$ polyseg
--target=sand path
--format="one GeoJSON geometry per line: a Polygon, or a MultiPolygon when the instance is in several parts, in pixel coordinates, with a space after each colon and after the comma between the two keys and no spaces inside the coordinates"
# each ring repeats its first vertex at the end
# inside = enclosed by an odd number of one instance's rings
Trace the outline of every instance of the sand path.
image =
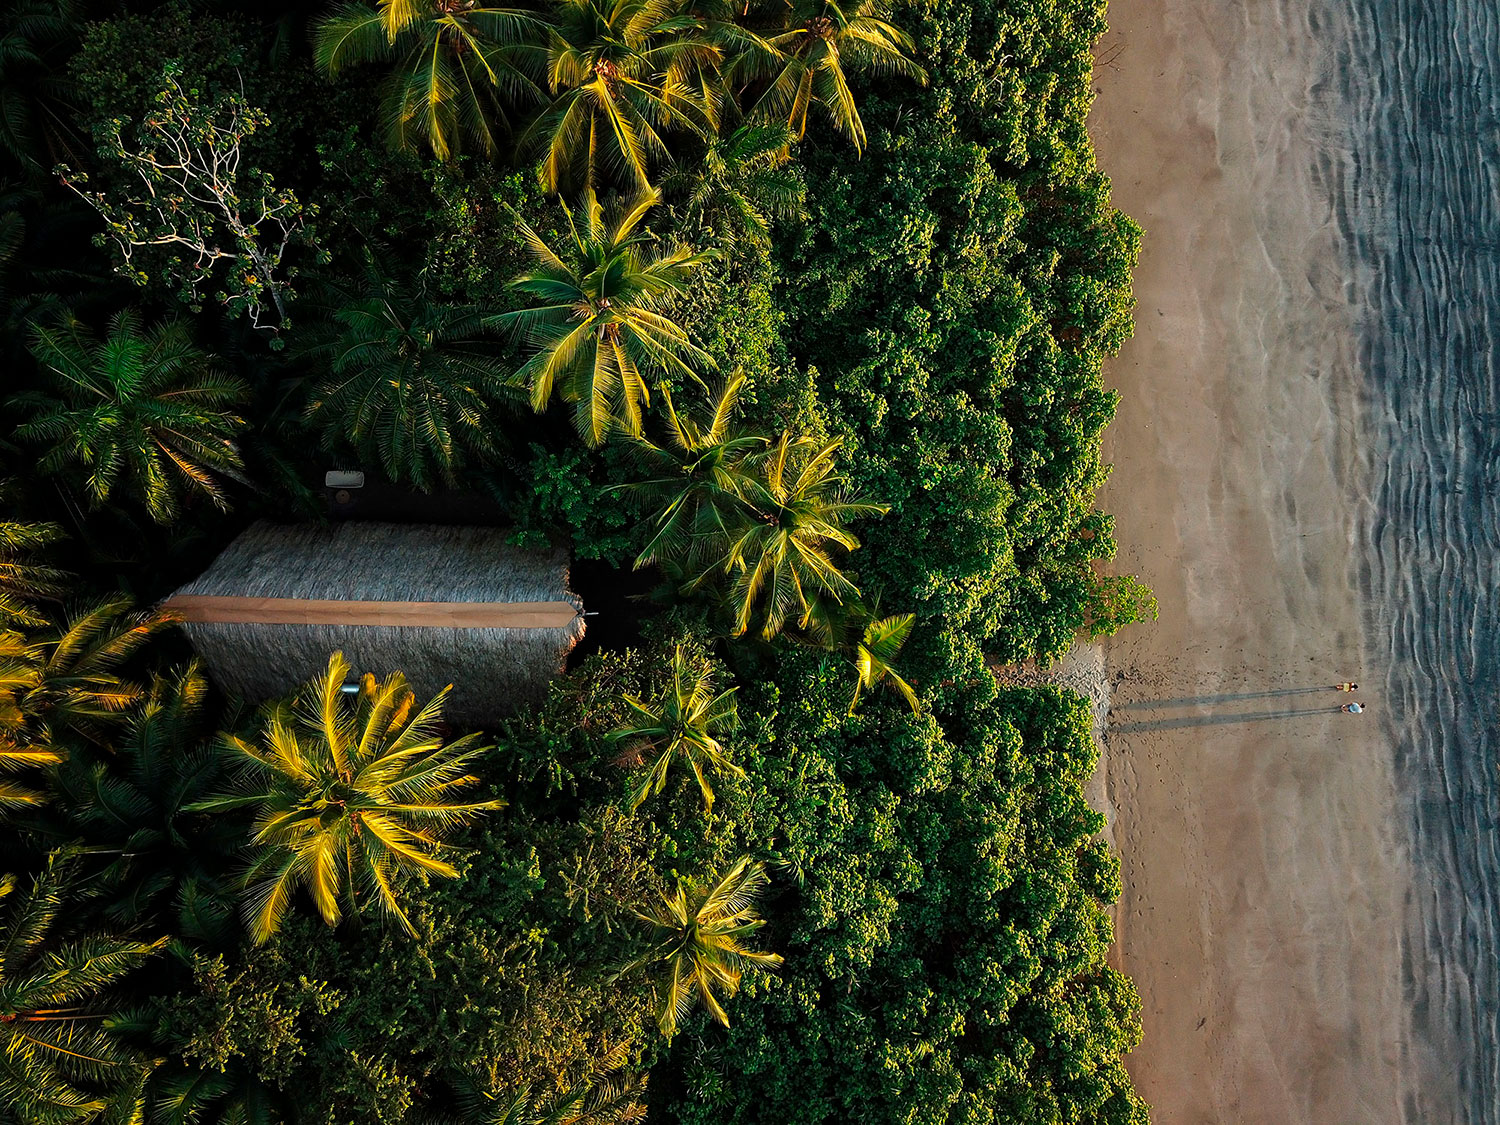
{"type": "Polygon", "coordinates": [[[1161,622],[1128,631],[1106,649],[1115,687],[1104,777],[1127,888],[1119,909],[1117,958],[1142,991],[1146,1040],[1128,1064],[1160,1123],[1378,1123],[1400,1121],[1406,1090],[1400,925],[1407,876],[1393,789],[1392,751],[1372,717],[1336,713],[1346,697],[1319,687],[1361,675],[1360,608],[1353,569],[1361,475],[1353,320],[1326,191],[1312,172],[1323,105],[1318,40],[1295,6],[1224,0],[1112,0],[1109,33],[1100,45],[1092,130],[1118,205],[1146,227],[1135,338],[1106,372],[1124,398],[1104,445],[1116,471],[1100,502],[1116,516],[1120,570],[1137,572],[1159,593],[1161,622]]]}

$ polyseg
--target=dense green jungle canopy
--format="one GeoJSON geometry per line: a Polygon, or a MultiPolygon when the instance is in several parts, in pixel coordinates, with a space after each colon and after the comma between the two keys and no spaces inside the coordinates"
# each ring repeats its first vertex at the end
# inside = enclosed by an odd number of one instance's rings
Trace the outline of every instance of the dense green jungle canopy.
{"type": "Polygon", "coordinates": [[[407,1123],[1132,1123],[1148,1119],[1121,1061],[1141,1035],[1137,993],[1105,960],[1120,872],[1083,793],[1096,760],[1088,701],[1058,689],[1000,690],[991,671],[1155,615],[1150,592],[1103,566],[1114,554],[1098,443],[1116,403],[1099,369],[1129,335],[1139,228],[1112,207],[1084,125],[1104,0],[751,0],[542,0],[502,10],[475,0],[398,0],[333,7],[180,0],[6,0],[0,31],[0,364],[5,372],[0,440],[0,850],[0,1122],[407,1123]],[[601,615],[545,703],[484,732],[456,731],[391,667],[348,692],[344,664],[302,669],[303,694],[262,709],[221,695],[170,621],[148,612],[255,520],[326,519],[322,470],[357,467],[392,494],[508,527],[513,544],[572,550],[575,587],[601,615]]]}

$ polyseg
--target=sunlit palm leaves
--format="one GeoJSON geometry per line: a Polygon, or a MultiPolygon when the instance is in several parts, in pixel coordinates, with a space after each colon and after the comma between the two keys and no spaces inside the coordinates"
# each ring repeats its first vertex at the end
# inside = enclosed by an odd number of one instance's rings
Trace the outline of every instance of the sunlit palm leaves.
{"type": "Polygon", "coordinates": [[[103,341],[72,317],[54,326],[36,328],[30,349],[53,386],[52,392],[26,392],[11,401],[31,418],[15,431],[24,440],[46,445],[39,467],[49,473],[83,471],[82,487],[95,508],[123,494],[143,503],[157,523],[172,522],[187,495],[201,494],[222,509],[228,506],[219,477],[241,480],[242,460],[235,440],[245,422],[231,410],[247,399],[247,388],[193,343],[184,322],[167,321],[143,330],[138,312],[130,309],[115,316],[103,341]]]}
{"type": "Polygon", "coordinates": [[[485,5],[472,0],[381,0],[377,9],[362,3],[347,4],[317,26],[314,61],[320,70],[335,76],[347,67],[374,62],[396,63],[383,89],[390,141],[399,148],[425,142],[439,159],[451,159],[468,143],[486,155],[495,155],[511,109],[545,100],[536,80],[544,63],[544,34],[539,14],[531,9],[485,5]]]}
{"type": "Polygon", "coordinates": [[[673,298],[685,292],[690,275],[713,255],[677,245],[662,253],[646,245],[651,240],[637,228],[658,198],[652,193],[642,196],[611,224],[592,193],[587,198],[581,225],[568,213],[573,245],[568,262],[555,252],[523,221],[519,227],[537,260],[537,268],[513,281],[510,287],[533,300],[529,308],[498,317],[499,322],[521,333],[534,352],[514,377],[519,384],[529,385],[533,408],[543,411],[555,392],[575,406],[575,426],[589,445],[600,446],[614,428],[639,436],[650,395],[647,376],[676,374],[698,379],[693,367],[710,368],[713,362],[666,313],[673,298]]]}
{"type": "MultiPolygon", "coordinates": [[[[42,626],[45,622],[36,605],[37,601],[58,599],[65,592],[68,574],[39,560],[40,553],[63,537],[62,529],[55,523],[0,521],[0,629],[42,626]]],[[[0,499],[4,499],[8,490],[4,482],[0,482],[0,499]]]]}
{"type": "Polygon", "coordinates": [[[898,74],[926,83],[926,72],[908,57],[914,46],[910,36],[888,21],[888,4],[883,0],[865,0],[845,5],[832,0],[790,0],[789,5],[772,4],[778,17],[777,29],[765,32],[771,51],[747,50],[737,55],[727,74],[736,88],[770,81],[749,112],[752,119],[784,123],[796,138],[804,136],[809,106],[816,101],[824,106],[834,127],[849,137],[860,151],[866,144],[865,130],[847,80],[847,73],[861,71],[879,74],[898,74]]]}
{"type": "Polygon", "coordinates": [[[602,189],[609,184],[645,191],[651,166],[668,155],[664,135],[675,129],[704,137],[715,127],[712,95],[701,79],[704,73],[715,74],[722,54],[703,22],[669,0],[559,0],[551,10],[545,81],[554,99],[528,131],[528,138],[543,151],[542,179],[550,191],[602,189]]]}
{"type": "Polygon", "coordinates": [[[754,458],[769,447],[769,439],[733,428],[730,421],[746,376],[738,370],[724,385],[704,420],[677,408],[669,392],[662,391],[667,438],[660,446],[642,438],[633,446],[645,478],[628,485],[629,490],[653,515],[651,537],[635,561],[636,568],[660,564],[675,575],[696,574],[735,533],[746,511],[747,495],[754,482],[754,458]]]}
{"type": "Polygon", "coordinates": [[[69,863],[56,855],[23,892],[12,875],[0,879],[0,984],[0,1102],[12,1119],[32,1125],[56,1125],[97,1120],[141,1121],[141,1092],[146,1062],[108,1033],[108,1009],[101,1004],[100,993],[140,965],[162,945],[90,935],[65,942],[50,941],[52,928],[65,908],[69,863]]]}
{"type": "Polygon", "coordinates": [[[372,897],[381,911],[412,933],[414,929],[398,902],[394,882],[398,872],[455,877],[458,871],[443,857],[445,834],[482,812],[503,807],[504,801],[455,802],[454,795],[478,781],[467,770],[483,749],[474,733],[444,746],[441,736],[441,706],[449,688],[418,709],[403,674],[393,672],[383,682],[366,673],[352,701],[341,690],[351,672],[347,660],[336,651],[325,673],[306,687],[292,704],[280,703],[269,709],[258,741],[226,734],[223,745],[237,778],[232,790],[190,806],[188,811],[254,810],[250,841],[255,850],[242,912],[253,939],[261,944],[277,931],[298,883],[308,891],[325,922],[336,925],[347,907],[359,911],[372,897]]]}
{"type": "Polygon", "coordinates": [[[806,627],[822,597],[837,603],[858,595],[858,589],[842,574],[833,552],[854,550],[860,544],[846,524],[857,517],[887,512],[885,505],[850,498],[834,459],[840,442],[822,444],[785,433],[760,463],[760,470],[747,498],[747,518],[723,547],[722,558],[687,586],[696,589],[725,578],[730,582],[728,597],[735,635],[744,634],[758,618],[763,639],[771,639],[791,621],[806,627]]]}
{"type": "Polygon", "coordinates": [[[706,660],[692,657],[679,645],[673,655],[671,681],[657,699],[648,702],[629,694],[624,697],[630,712],[625,725],[608,736],[612,742],[624,743],[627,749],[650,757],[650,763],[629,799],[632,813],[649,797],[662,791],[674,762],[692,769],[701,792],[706,810],[711,810],[715,797],[706,772],[744,777],[744,771],[731,761],[719,737],[734,730],[739,723],[733,696],[738,688],[717,692],[714,671],[706,660]]]}
{"type": "Polygon", "coordinates": [[[752,968],[770,969],[783,962],[780,955],[750,950],[743,941],[766,923],[756,913],[755,902],[768,884],[764,865],[745,856],[710,882],[679,878],[674,894],[662,897],[662,907],[651,913],[636,914],[653,929],[650,950],[625,969],[655,965],[662,974],[658,1026],[668,1039],[699,1001],[716,1021],[727,1026],[728,1018],[721,1001],[736,993],[745,970],[752,968]]]}
{"type": "MultiPolygon", "coordinates": [[[[71,733],[99,743],[106,727],[124,721],[126,709],[143,695],[143,688],[118,676],[118,668],[156,632],[172,622],[169,616],[132,613],[129,601],[106,602],[30,636],[15,631],[0,633],[0,774],[10,774],[58,764],[66,757],[65,737],[71,733]]],[[[44,796],[31,787],[0,776],[0,808],[39,804],[44,796]]]]}
{"type": "Polygon", "coordinates": [[[360,288],[330,291],[328,319],[310,333],[303,355],[319,369],[319,379],[305,413],[328,452],[350,449],[368,465],[379,464],[391,480],[425,489],[455,482],[466,455],[481,460],[495,452],[496,402],[518,399],[494,347],[482,340],[491,321],[476,307],[442,304],[393,283],[372,266],[360,288]]]}
{"type": "Polygon", "coordinates": [[[884,683],[899,693],[917,714],[921,709],[915,689],[896,671],[895,662],[915,623],[915,614],[907,613],[868,621],[853,648],[857,680],[850,707],[850,715],[854,712],[862,692],[884,683]]]}
{"type": "Polygon", "coordinates": [[[799,174],[790,166],[788,148],[793,137],[784,125],[746,123],[727,136],[711,138],[697,167],[676,171],[662,183],[668,198],[679,198],[684,224],[709,233],[727,251],[732,251],[742,240],[761,249],[769,247],[772,220],[792,218],[801,212],[805,189],[799,174]]]}
{"type": "Polygon", "coordinates": [[[646,1107],[642,1101],[646,1084],[645,1076],[623,1071],[629,1056],[630,1042],[622,1042],[571,1076],[567,1090],[550,1097],[536,1096],[529,1087],[501,1096],[478,1094],[462,1099],[460,1120],[464,1125],[621,1125],[646,1120],[646,1107]]]}

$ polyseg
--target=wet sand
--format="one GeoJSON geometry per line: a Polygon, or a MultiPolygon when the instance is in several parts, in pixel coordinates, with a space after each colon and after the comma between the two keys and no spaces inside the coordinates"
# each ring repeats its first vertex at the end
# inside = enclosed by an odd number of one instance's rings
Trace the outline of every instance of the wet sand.
{"type": "MultiPolygon", "coordinates": [[[[1110,31],[1099,44],[1093,129],[1101,166],[1113,177],[1115,202],[1148,231],[1136,280],[1137,334],[1105,373],[1123,399],[1104,446],[1115,472],[1100,501],[1116,518],[1119,571],[1138,573],[1159,594],[1161,621],[1129,630],[1106,646],[1113,696],[1103,775],[1124,875],[1116,957],[1141,990],[1146,1040],[1127,1062],[1158,1123],[1377,1123],[1403,1121],[1402,1102],[1412,1089],[1402,986],[1402,909],[1408,891],[1407,852],[1394,789],[1393,750],[1377,719],[1335,711],[1348,698],[1325,687],[1365,673],[1356,554],[1369,449],[1360,440],[1353,287],[1316,156],[1329,112],[1321,81],[1328,65],[1299,5],[1219,0],[1111,0],[1110,31]]],[[[1441,1097],[1427,1091],[1428,1120],[1443,1120],[1441,1097]]],[[[1378,709],[1378,693],[1357,696],[1378,709]]]]}

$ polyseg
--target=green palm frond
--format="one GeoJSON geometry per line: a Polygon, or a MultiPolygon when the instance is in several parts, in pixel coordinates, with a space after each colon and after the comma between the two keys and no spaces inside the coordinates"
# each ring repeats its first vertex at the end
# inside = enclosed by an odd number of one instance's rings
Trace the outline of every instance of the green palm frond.
{"type": "Polygon", "coordinates": [[[629,1041],[621,1041],[597,1058],[575,1068],[565,1078],[566,1088],[549,1096],[536,1093],[529,1085],[493,1094],[476,1080],[460,1089],[457,1106],[460,1125],[624,1125],[645,1120],[647,1110],[643,1100],[647,1082],[646,1076],[626,1070],[631,1053],[629,1041]]]}
{"type": "MultiPolygon", "coordinates": [[[[0,633],[0,774],[56,765],[66,758],[67,737],[77,735],[90,742],[101,743],[106,729],[125,721],[127,708],[143,696],[142,687],[119,676],[118,669],[156,633],[173,622],[171,615],[133,612],[129,601],[115,600],[89,607],[27,636],[15,631],[0,633]]],[[[0,807],[41,803],[45,795],[30,787],[10,783],[0,789],[0,807]]]]}
{"type": "Polygon", "coordinates": [[[712,370],[713,362],[666,313],[675,298],[685,293],[690,276],[716,254],[677,246],[649,250],[638,226],[659,197],[653,191],[630,202],[611,223],[592,194],[587,195],[582,229],[567,210],[573,245],[570,262],[554,251],[525,222],[517,222],[537,261],[536,269],[513,280],[509,288],[531,299],[528,307],[497,317],[496,323],[519,335],[533,352],[514,377],[515,383],[529,387],[534,409],[543,410],[555,393],[574,405],[575,425],[589,446],[600,446],[614,428],[639,437],[650,392],[646,376],[680,376],[699,382],[699,370],[712,370]]]}
{"type": "Polygon", "coordinates": [[[681,587],[688,593],[726,582],[733,635],[743,635],[758,618],[761,638],[769,640],[793,623],[805,629],[812,625],[822,598],[839,605],[858,596],[858,589],[840,570],[835,555],[856,549],[860,543],[846,525],[855,518],[887,512],[885,505],[847,497],[846,483],[835,465],[840,442],[820,443],[785,432],[764,456],[756,459],[755,472],[744,495],[745,517],[715,544],[714,561],[681,587]]]}
{"type": "Polygon", "coordinates": [[[291,706],[282,703],[266,710],[258,743],[226,735],[221,746],[234,777],[230,787],[184,810],[227,813],[249,808],[254,813],[242,913],[253,940],[261,944],[277,931],[298,885],[307,891],[327,924],[338,924],[347,909],[360,910],[373,898],[379,910],[410,932],[414,931],[393,887],[393,875],[454,877],[458,872],[443,856],[448,831],[506,803],[499,800],[457,802],[453,794],[478,782],[467,768],[485,750],[472,735],[444,744],[440,736],[440,706],[446,690],[420,709],[400,672],[380,681],[366,674],[353,701],[341,690],[351,671],[342,653],[335,652],[325,672],[305,687],[291,706]]]}
{"type": "Polygon", "coordinates": [[[773,969],[784,961],[779,955],[749,949],[742,941],[765,924],[756,912],[756,902],[769,884],[764,864],[745,856],[711,880],[679,879],[673,894],[662,898],[661,909],[636,915],[652,928],[649,950],[621,970],[622,974],[643,966],[666,966],[659,990],[658,1027],[669,1040],[696,1003],[701,1003],[715,1020],[727,1026],[729,1020],[722,1002],[736,992],[746,969],[773,969]]]}
{"type": "Polygon", "coordinates": [[[663,181],[663,194],[680,201],[684,223],[691,229],[700,230],[730,253],[743,241],[764,251],[769,248],[772,222],[797,218],[803,211],[805,187],[798,171],[790,165],[789,148],[795,136],[784,124],[752,121],[741,124],[731,135],[711,137],[697,166],[677,169],[663,181]]]}
{"type": "Polygon", "coordinates": [[[432,302],[425,294],[394,282],[370,257],[363,279],[357,285],[327,288],[320,298],[325,315],[304,334],[300,355],[323,372],[306,405],[305,416],[325,451],[352,454],[367,465],[379,465],[389,479],[425,490],[455,485],[465,465],[495,458],[501,449],[499,413],[519,403],[497,349],[485,337],[493,333],[493,322],[477,307],[432,302]]]}
{"type": "MultiPolygon", "coordinates": [[[[68,573],[41,561],[41,554],[64,537],[61,526],[50,522],[0,521],[0,628],[40,627],[46,622],[36,603],[40,601],[55,601],[67,591],[70,577],[68,573]]],[[[15,490],[14,482],[0,481],[0,500],[8,499],[15,490]]]]}
{"type": "Polygon", "coordinates": [[[498,152],[500,138],[509,130],[512,110],[546,100],[538,81],[544,62],[545,26],[539,13],[528,8],[439,3],[430,0],[381,0],[376,8],[364,3],[346,4],[317,24],[313,58],[319,71],[335,77],[350,67],[388,63],[392,68],[382,87],[388,134],[394,147],[412,148],[425,143],[439,160],[453,159],[469,147],[491,157],[498,152]]]}
{"type": "Polygon", "coordinates": [[[847,80],[847,71],[900,75],[925,85],[927,74],[910,56],[914,48],[911,36],[889,21],[888,4],[866,0],[851,6],[832,0],[791,0],[773,28],[765,30],[762,48],[753,46],[738,53],[726,72],[726,79],[734,88],[746,92],[759,89],[747,114],[754,121],[782,123],[795,138],[805,135],[807,113],[815,100],[824,107],[834,128],[848,136],[859,152],[867,145],[866,133],[847,80]]]}
{"type": "Polygon", "coordinates": [[[624,743],[632,752],[655,755],[631,795],[629,809],[633,814],[649,796],[662,792],[673,763],[680,762],[692,771],[700,789],[706,811],[711,811],[715,797],[706,773],[743,777],[745,772],[731,760],[720,738],[739,726],[734,697],[737,688],[716,692],[714,670],[706,660],[693,658],[679,645],[673,653],[671,680],[659,697],[650,703],[628,694],[625,699],[631,713],[626,725],[610,733],[608,741],[615,744],[624,743]]]}
{"type": "Polygon", "coordinates": [[[165,940],[149,943],[90,934],[66,943],[54,940],[51,931],[68,897],[75,859],[56,852],[24,892],[7,894],[0,910],[0,1085],[0,1100],[25,1122],[90,1122],[113,1106],[127,1121],[141,1106],[147,1061],[107,1032],[100,995],[160,950],[165,940]]]}
{"type": "Polygon", "coordinates": [[[545,81],[553,99],[522,137],[522,145],[542,154],[541,176],[548,191],[598,191],[612,185],[638,194],[647,190],[651,169],[667,157],[666,135],[675,132],[706,138],[718,127],[719,75],[726,40],[721,28],[678,7],[655,0],[561,0],[553,6],[545,53],[545,81]]]}
{"type": "Polygon", "coordinates": [[[908,613],[869,620],[855,646],[854,660],[857,678],[849,713],[853,714],[862,690],[868,690],[883,682],[899,693],[909,704],[914,714],[921,714],[921,706],[915,690],[896,670],[895,663],[914,626],[915,614],[908,613]]]}
{"type": "Polygon", "coordinates": [[[667,440],[658,445],[642,437],[631,445],[643,478],[624,487],[652,517],[650,537],[634,563],[637,568],[660,564],[674,579],[698,573],[719,557],[723,544],[733,537],[750,516],[749,497],[754,484],[756,459],[770,445],[767,439],[730,425],[737,400],[746,380],[743,371],[736,371],[709,403],[706,417],[678,409],[669,391],[662,391],[667,440]]]}
{"type": "Polygon", "coordinates": [[[223,834],[188,825],[184,806],[209,794],[220,781],[219,762],[207,740],[205,705],[208,684],[196,660],[154,679],[146,694],[129,709],[106,754],[75,753],[58,772],[56,804],[81,842],[92,883],[100,889],[108,919],[134,925],[175,903],[180,931],[210,938],[222,928],[224,894],[215,875],[215,860],[230,850],[223,834]]]}
{"type": "Polygon", "coordinates": [[[221,479],[244,482],[243,463],[235,440],[246,423],[233,409],[249,398],[245,384],[221,371],[214,358],[195,347],[184,323],[172,319],[144,329],[134,309],[115,315],[103,340],[72,317],[33,329],[31,351],[53,388],[49,391],[27,391],[9,400],[27,419],[15,429],[17,437],[43,447],[38,464],[44,473],[61,473],[81,488],[95,509],[123,495],[144,505],[157,523],[172,523],[189,497],[202,496],[221,509],[228,506],[221,479]]]}

